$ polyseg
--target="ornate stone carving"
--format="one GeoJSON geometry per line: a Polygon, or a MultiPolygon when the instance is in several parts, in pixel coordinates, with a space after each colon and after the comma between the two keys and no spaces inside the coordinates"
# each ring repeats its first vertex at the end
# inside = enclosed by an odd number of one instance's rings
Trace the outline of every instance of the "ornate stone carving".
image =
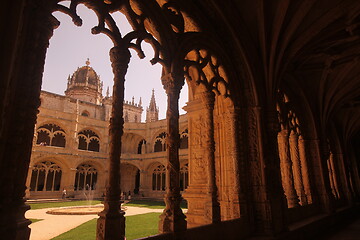
{"type": "Polygon", "coordinates": [[[303,181],[302,167],[299,154],[298,138],[298,134],[293,131],[292,130],[289,139],[290,152],[292,163],[293,174],[294,180],[294,185],[298,196],[299,196],[301,205],[307,205],[307,197],[305,193],[303,181]]]}

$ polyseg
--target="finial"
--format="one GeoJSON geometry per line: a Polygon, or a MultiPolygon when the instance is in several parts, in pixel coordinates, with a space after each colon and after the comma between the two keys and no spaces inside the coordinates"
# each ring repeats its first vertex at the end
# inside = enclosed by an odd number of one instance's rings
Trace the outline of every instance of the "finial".
{"type": "Polygon", "coordinates": [[[152,95],[154,95],[154,87],[152,90],[152,95]]]}
{"type": "Polygon", "coordinates": [[[142,104],[142,100],[140,96],[139,105],[140,107],[142,104]]]}
{"type": "Polygon", "coordinates": [[[86,65],[89,66],[90,64],[89,58],[87,58],[86,65]]]}
{"type": "Polygon", "coordinates": [[[132,98],[132,105],[134,105],[134,95],[132,98]]]}
{"type": "Polygon", "coordinates": [[[106,93],[106,97],[109,97],[109,87],[108,85],[106,93]]]}

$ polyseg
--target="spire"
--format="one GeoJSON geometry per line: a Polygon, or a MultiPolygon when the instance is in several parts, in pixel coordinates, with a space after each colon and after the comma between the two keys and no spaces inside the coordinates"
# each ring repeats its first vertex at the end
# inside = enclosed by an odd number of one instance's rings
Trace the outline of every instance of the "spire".
{"type": "Polygon", "coordinates": [[[156,102],[155,98],[154,89],[152,90],[152,94],[149,106],[149,110],[152,111],[156,111],[156,102]]]}
{"type": "Polygon", "coordinates": [[[151,101],[150,99],[149,107],[147,109],[146,118],[146,122],[151,122],[158,121],[158,114],[159,110],[156,105],[156,103],[154,89],[152,91],[151,101]]]}
{"type": "Polygon", "coordinates": [[[139,104],[140,108],[142,104],[142,100],[140,96],[139,104]]]}
{"type": "Polygon", "coordinates": [[[109,87],[108,85],[106,93],[106,97],[109,97],[109,87]]]}

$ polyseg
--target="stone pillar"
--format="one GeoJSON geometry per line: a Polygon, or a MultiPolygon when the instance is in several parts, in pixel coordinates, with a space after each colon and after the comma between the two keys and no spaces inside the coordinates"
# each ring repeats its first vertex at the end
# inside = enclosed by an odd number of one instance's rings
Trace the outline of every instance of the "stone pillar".
{"type": "Polygon", "coordinates": [[[300,135],[298,140],[299,148],[299,155],[301,163],[302,169],[302,177],[304,186],[304,190],[306,195],[308,204],[310,204],[313,202],[312,199],[312,192],[310,176],[311,175],[310,172],[308,165],[308,158],[306,146],[305,141],[307,141],[303,139],[302,135],[300,135]]]}
{"type": "Polygon", "coordinates": [[[292,130],[289,138],[290,152],[291,158],[293,165],[292,165],[294,180],[294,184],[297,194],[298,195],[300,200],[300,204],[303,206],[308,204],[307,201],[307,197],[305,193],[302,175],[302,169],[299,152],[298,139],[298,134],[293,131],[292,130]]]}
{"type": "Polygon", "coordinates": [[[97,222],[97,228],[96,239],[101,240],[124,239],[125,235],[125,219],[124,214],[126,213],[121,208],[121,202],[120,195],[121,191],[120,186],[120,167],[121,145],[121,140],[123,133],[123,127],[124,123],[123,116],[124,88],[125,77],[130,59],[131,56],[128,48],[116,46],[110,50],[110,58],[114,75],[113,98],[109,130],[109,173],[108,184],[106,191],[104,205],[104,210],[99,215],[100,217],[97,222]]]}
{"type": "Polygon", "coordinates": [[[180,206],[182,199],[180,192],[180,174],[179,151],[180,142],[179,127],[179,113],[178,104],[180,91],[184,83],[184,78],[185,77],[171,73],[162,76],[162,83],[167,94],[167,112],[166,116],[167,124],[167,140],[166,138],[167,148],[166,187],[165,202],[166,206],[161,216],[160,215],[159,229],[160,233],[173,232],[182,232],[186,230],[186,222],[185,217],[180,206]]]}
{"type": "Polygon", "coordinates": [[[203,120],[205,121],[205,126],[203,138],[204,142],[204,156],[207,161],[207,165],[208,177],[207,181],[208,189],[207,196],[208,194],[208,200],[204,207],[207,209],[206,216],[208,223],[217,223],[221,221],[220,209],[220,205],[218,201],[218,189],[216,184],[215,153],[214,128],[214,122],[213,115],[215,98],[215,94],[212,92],[204,92],[201,96],[203,102],[205,106],[205,115],[203,120]]]}
{"type": "Polygon", "coordinates": [[[278,143],[280,162],[281,171],[282,183],[286,197],[288,206],[289,208],[298,207],[299,205],[299,201],[294,185],[294,181],[292,167],[292,163],[290,154],[289,139],[289,135],[288,130],[282,130],[278,135],[278,143]]]}
{"type": "Polygon", "coordinates": [[[333,189],[336,199],[342,199],[343,197],[343,192],[342,194],[340,179],[338,173],[339,170],[335,162],[338,159],[334,159],[334,155],[332,152],[329,157],[329,162],[331,174],[333,185],[333,189]]]}
{"type": "Polygon", "coordinates": [[[230,191],[230,195],[231,207],[230,211],[232,219],[240,218],[240,216],[244,216],[247,214],[246,207],[246,203],[244,191],[245,187],[245,175],[246,175],[244,167],[240,162],[238,146],[239,146],[239,142],[238,138],[241,133],[241,130],[239,118],[239,113],[240,109],[232,107],[229,107],[225,117],[226,117],[225,126],[226,130],[225,135],[229,136],[227,144],[227,154],[230,161],[230,167],[233,167],[233,171],[229,172],[230,176],[230,184],[232,184],[232,188],[230,191]]]}
{"type": "Polygon", "coordinates": [[[353,202],[353,197],[351,193],[350,187],[347,180],[348,179],[348,175],[345,168],[344,157],[345,156],[341,153],[333,153],[336,164],[339,172],[339,176],[341,184],[343,193],[347,200],[349,204],[352,204],[353,202]]]}
{"type": "Polygon", "coordinates": [[[51,3],[48,7],[45,2],[30,0],[28,1],[16,1],[13,9],[6,9],[17,14],[6,20],[14,29],[5,38],[4,44],[10,47],[3,53],[8,63],[2,83],[0,97],[3,101],[1,105],[1,125],[0,137],[1,141],[0,146],[2,155],[0,157],[0,187],[1,191],[0,206],[0,235],[2,239],[28,239],[30,235],[30,229],[28,226],[31,222],[24,217],[25,213],[29,208],[24,199],[26,187],[26,182],[32,149],[32,145],[34,134],[34,128],[38,111],[40,104],[40,97],[41,84],[46,52],[49,44],[49,40],[53,33],[53,29],[58,26],[58,22],[51,14],[51,3]]]}
{"type": "Polygon", "coordinates": [[[331,213],[334,211],[333,204],[333,196],[331,192],[330,184],[328,175],[327,166],[327,160],[329,156],[328,147],[320,146],[319,140],[308,140],[308,145],[310,152],[312,161],[312,167],[314,174],[314,182],[316,187],[317,195],[317,200],[323,211],[327,213],[331,213]]]}
{"type": "Polygon", "coordinates": [[[263,140],[267,144],[263,146],[264,152],[264,160],[263,164],[264,168],[265,186],[265,194],[266,198],[264,199],[266,211],[265,210],[263,229],[266,234],[274,235],[284,231],[287,229],[285,218],[285,197],[281,182],[280,160],[279,157],[277,136],[280,129],[277,113],[275,110],[268,110],[265,115],[266,136],[263,140]]]}

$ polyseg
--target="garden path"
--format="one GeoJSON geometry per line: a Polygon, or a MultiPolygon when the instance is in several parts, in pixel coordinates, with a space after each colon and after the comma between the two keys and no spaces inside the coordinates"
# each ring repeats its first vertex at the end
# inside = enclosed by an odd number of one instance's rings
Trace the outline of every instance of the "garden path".
{"type": "MultiPolygon", "coordinates": [[[[31,210],[27,211],[25,216],[29,219],[43,219],[43,220],[30,224],[31,231],[30,240],[48,240],[55,237],[76,227],[90,220],[98,217],[97,214],[87,215],[53,215],[45,213],[50,210],[56,208],[48,208],[44,209],[31,210]]],[[[126,206],[126,216],[128,216],[146,213],[155,212],[162,212],[162,209],[154,209],[139,207],[126,206]]]]}

